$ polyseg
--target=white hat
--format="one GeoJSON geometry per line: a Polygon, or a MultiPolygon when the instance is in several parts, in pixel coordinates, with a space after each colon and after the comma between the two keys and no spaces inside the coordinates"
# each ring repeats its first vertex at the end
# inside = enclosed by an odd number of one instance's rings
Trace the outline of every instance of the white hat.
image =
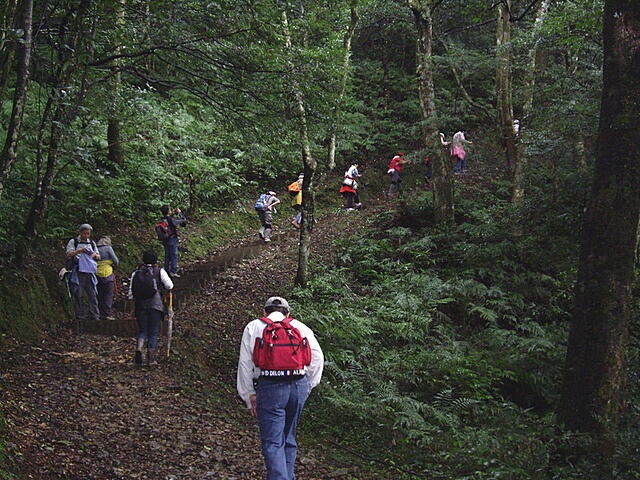
{"type": "Polygon", "coordinates": [[[282,307],[284,308],[288,311],[290,307],[288,303],[284,298],[280,297],[270,297],[267,301],[265,305],[265,309],[269,307],[282,307]]]}

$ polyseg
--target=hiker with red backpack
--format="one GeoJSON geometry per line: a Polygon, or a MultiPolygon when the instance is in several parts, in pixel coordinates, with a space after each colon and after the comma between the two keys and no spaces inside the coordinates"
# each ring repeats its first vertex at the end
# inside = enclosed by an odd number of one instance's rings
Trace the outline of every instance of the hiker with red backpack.
{"type": "Polygon", "coordinates": [[[244,329],[241,342],[237,376],[237,390],[253,417],[257,417],[262,451],[267,471],[267,480],[295,479],[294,470],[297,453],[296,431],[304,405],[311,391],[321,380],[324,362],[323,352],[312,330],[300,321],[291,318],[289,304],[283,297],[271,297],[266,302],[262,318],[251,321],[244,329]]]}
{"type": "Polygon", "coordinates": [[[156,226],[156,231],[159,240],[163,243],[165,255],[164,260],[164,268],[171,277],[176,278],[181,276],[177,273],[178,267],[178,253],[179,235],[177,226],[186,224],[186,219],[179,208],[171,209],[169,206],[165,205],[160,208],[163,217],[156,226]]]}
{"type": "Polygon", "coordinates": [[[143,263],[133,272],[129,284],[129,299],[133,300],[131,312],[132,318],[136,319],[138,326],[138,331],[134,363],[138,365],[143,365],[143,351],[146,341],[147,345],[147,362],[150,367],[157,364],[156,354],[160,329],[164,311],[163,292],[170,292],[174,285],[170,277],[165,270],[157,265],[157,252],[149,250],[143,253],[143,263]]]}

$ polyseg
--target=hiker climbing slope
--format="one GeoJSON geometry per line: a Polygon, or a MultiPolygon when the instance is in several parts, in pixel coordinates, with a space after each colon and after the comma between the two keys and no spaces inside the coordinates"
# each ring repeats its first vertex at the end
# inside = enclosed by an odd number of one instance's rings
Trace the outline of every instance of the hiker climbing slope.
{"type": "Polygon", "coordinates": [[[163,290],[169,292],[173,289],[173,282],[165,270],[157,265],[157,253],[153,251],[146,251],[143,255],[143,263],[132,275],[129,284],[129,299],[133,299],[132,316],[136,319],[138,326],[138,331],[134,363],[138,365],[143,365],[143,349],[147,341],[147,362],[150,367],[157,364],[156,354],[160,329],[164,311],[162,296],[163,290]]]}

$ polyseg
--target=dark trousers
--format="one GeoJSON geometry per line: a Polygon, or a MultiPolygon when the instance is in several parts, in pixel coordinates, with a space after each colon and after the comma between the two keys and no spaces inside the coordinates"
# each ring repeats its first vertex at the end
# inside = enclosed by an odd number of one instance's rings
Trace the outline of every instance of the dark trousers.
{"type": "Polygon", "coordinates": [[[109,277],[98,277],[97,293],[98,295],[98,305],[101,319],[113,318],[113,303],[115,287],[114,286],[114,276],[110,275],[109,277]]]}
{"type": "Polygon", "coordinates": [[[101,317],[99,313],[95,275],[91,273],[77,272],[78,283],[78,287],[73,294],[75,315],[78,320],[85,320],[85,312],[83,298],[85,293],[86,293],[90,316],[95,320],[97,320],[101,317]]]}

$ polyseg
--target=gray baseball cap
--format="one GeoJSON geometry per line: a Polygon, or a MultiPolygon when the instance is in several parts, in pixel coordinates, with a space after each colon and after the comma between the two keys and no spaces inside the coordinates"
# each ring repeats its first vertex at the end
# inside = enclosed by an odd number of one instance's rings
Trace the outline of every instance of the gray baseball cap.
{"type": "Polygon", "coordinates": [[[265,309],[269,307],[282,307],[288,310],[290,308],[288,303],[284,298],[280,297],[270,297],[267,301],[265,305],[265,309]]]}
{"type": "Polygon", "coordinates": [[[91,225],[87,223],[84,223],[80,225],[79,228],[80,231],[85,230],[93,230],[93,229],[91,225]]]}

